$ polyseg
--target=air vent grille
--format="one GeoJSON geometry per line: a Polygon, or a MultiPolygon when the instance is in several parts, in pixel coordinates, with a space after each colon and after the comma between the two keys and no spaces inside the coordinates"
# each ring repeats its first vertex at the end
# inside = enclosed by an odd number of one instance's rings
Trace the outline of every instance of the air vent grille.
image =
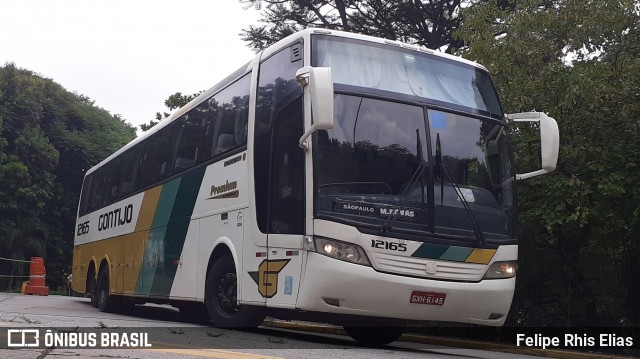
{"type": "Polygon", "coordinates": [[[298,43],[291,46],[290,49],[291,50],[290,55],[291,62],[295,62],[302,59],[302,44],[298,43]]]}

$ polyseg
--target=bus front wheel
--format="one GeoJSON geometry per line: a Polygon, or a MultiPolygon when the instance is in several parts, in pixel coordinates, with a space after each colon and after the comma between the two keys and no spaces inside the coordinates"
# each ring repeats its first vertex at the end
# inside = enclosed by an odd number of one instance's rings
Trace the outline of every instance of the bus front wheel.
{"type": "Polygon", "coordinates": [[[234,263],[231,257],[225,256],[215,261],[208,271],[205,290],[205,304],[211,320],[215,326],[225,328],[235,328],[239,327],[254,328],[260,325],[263,321],[265,317],[265,312],[263,308],[252,306],[241,306],[237,304],[237,276],[234,263]]]}

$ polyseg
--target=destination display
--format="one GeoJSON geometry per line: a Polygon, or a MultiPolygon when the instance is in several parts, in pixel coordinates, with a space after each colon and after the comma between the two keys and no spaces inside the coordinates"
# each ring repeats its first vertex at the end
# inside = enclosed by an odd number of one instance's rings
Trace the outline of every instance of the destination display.
{"type": "Polygon", "coordinates": [[[425,217],[426,219],[426,211],[422,209],[402,206],[403,205],[396,206],[373,204],[361,202],[335,201],[333,210],[335,212],[386,219],[390,217],[393,219],[403,221],[422,222],[425,217]]]}

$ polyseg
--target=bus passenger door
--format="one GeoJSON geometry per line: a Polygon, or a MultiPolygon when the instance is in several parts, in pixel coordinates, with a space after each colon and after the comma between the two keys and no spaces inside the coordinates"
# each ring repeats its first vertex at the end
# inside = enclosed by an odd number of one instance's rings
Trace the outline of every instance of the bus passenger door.
{"type": "Polygon", "coordinates": [[[302,113],[302,101],[299,97],[281,111],[274,122],[271,143],[271,157],[267,243],[268,247],[268,266],[263,262],[262,266],[266,271],[266,279],[262,288],[268,304],[285,305],[295,305],[301,276],[302,262],[302,247],[305,228],[304,151],[299,148],[298,141],[303,132],[302,113]]]}

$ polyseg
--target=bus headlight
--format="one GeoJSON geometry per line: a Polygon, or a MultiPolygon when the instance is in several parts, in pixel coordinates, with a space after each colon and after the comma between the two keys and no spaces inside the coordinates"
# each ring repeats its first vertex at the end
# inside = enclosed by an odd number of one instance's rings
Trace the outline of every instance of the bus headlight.
{"type": "MultiPolygon", "coordinates": [[[[326,256],[344,261],[367,266],[371,265],[365,252],[360,246],[353,244],[344,242],[321,237],[314,237],[314,246],[313,250],[318,253],[326,256]]],[[[311,249],[310,246],[306,245],[307,249],[311,249]]]]}
{"type": "Polygon", "coordinates": [[[516,276],[517,268],[517,261],[498,261],[500,262],[495,262],[490,266],[485,275],[483,279],[501,279],[510,278],[516,276]]]}

